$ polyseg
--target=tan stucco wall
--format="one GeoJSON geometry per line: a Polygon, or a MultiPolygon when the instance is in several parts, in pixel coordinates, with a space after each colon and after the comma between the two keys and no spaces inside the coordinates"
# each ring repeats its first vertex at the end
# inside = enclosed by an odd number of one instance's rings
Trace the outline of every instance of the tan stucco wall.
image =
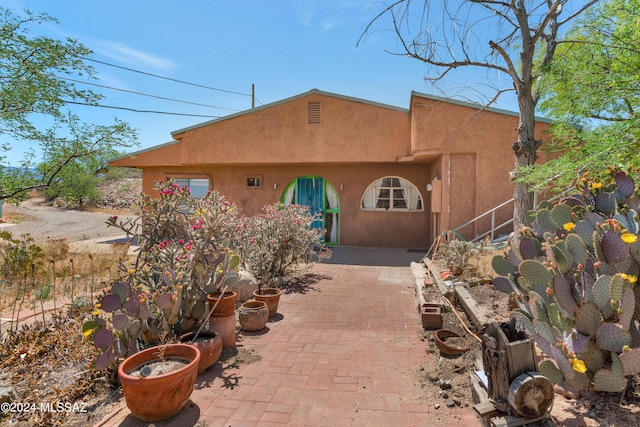
{"type": "MultiPolygon", "coordinates": [[[[476,106],[444,100],[416,93],[412,94],[410,108],[406,110],[313,90],[307,93],[246,112],[177,131],[172,134],[177,141],[138,153],[135,157],[116,160],[111,165],[144,168],[144,191],[151,191],[153,181],[167,177],[210,177],[214,188],[238,203],[249,214],[255,213],[265,204],[278,201],[286,185],[297,176],[315,175],[323,177],[338,188],[343,206],[341,214],[341,245],[428,247],[439,234],[452,230],[512,197],[514,189],[508,174],[514,168],[515,158],[511,147],[517,138],[518,117],[512,113],[496,110],[481,110],[476,106]],[[366,212],[359,209],[361,194],[372,181],[387,175],[401,176],[414,183],[422,192],[425,212],[366,212]],[[426,185],[436,178],[442,181],[441,212],[430,213],[431,195],[426,192],[426,185]],[[247,174],[263,174],[263,190],[250,190],[245,187],[247,174]],[[308,124],[308,102],[320,102],[320,123],[308,124]]],[[[492,219],[488,217],[460,232],[467,239],[486,231],[492,219]]],[[[498,211],[497,225],[513,217],[513,211],[511,207],[498,211]]],[[[544,139],[548,123],[537,122],[537,136],[544,139]]]]}
{"type": "Polygon", "coordinates": [[[377,162],[395,161],[398,153],[409,153],[409,118],[406,112],[382,107],[375,105],[314,94],[255,111],[251,114],[241,115],[229,120],[220,121],[214,126],[202,127],[173,135],[183,142],[180,155],[184,164],[215,163],[229,164],[302,163],[316,162],[322,163],[377,162]],[[320,102],[321,124],[308,124],[308,102],[320,102]]]}
{"type": "Polygon", "coordinates": [[[291,181],[300,176],[320,176],[335,187],[340,199],[340,244],[353,246],[429,248],[429,222],[430,196],[426,189],[429,173],[428,167],[421,165],[302,165],[257,166],[217,166],[206,169],[200,168],[160,168],[146,169],[143,178],[143,192],[152,194],[153,182],[171,177],[209,177],[213,188],[242,207],[245,214],[252,215],[258,212],[264,205],[279,202],[286,187],[291,181]],[[419,190],[423,200],[424,210],[420,212],[399,212],[365,211],[360,208],[362,195],[370,183],[384,176],[399,176],[412,182],[419,190]],[[263,188],[258,190],[246,188],[246,176],[263,175],[263,188]]]}
{"type": "MultiPolygon", "coordinates": [[[[516,129],[519,123],[518,117],[511,113],[490,110],[480,111],[478,108],[415,95],[411,102],[411,145],[413,153],[437,153],[442,155],[433,164],[433,169],[443,181],[443,211],[436,234],[443,231],[452,230],[513,197],[514,187],[508,176],[515,166],[515,156],[511,146],[517,139],[516,129]]],[[[491,217],[487,217],[466,228],[460,233],[466,238],[471,238],[490,228],[491,217]]],[[[513,217],[513,206],[497,211],[495,223],[500,224],[513,217]]],[[[544,132],[550,127],[546,122],[536,122],[536,137],[548,141],[550,136],[544,132]]]]}

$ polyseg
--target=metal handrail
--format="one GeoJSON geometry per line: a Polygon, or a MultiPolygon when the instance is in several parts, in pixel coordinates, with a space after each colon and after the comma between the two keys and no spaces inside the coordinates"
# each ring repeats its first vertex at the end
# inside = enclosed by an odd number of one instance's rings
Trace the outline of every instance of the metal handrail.
{"type": "MultiPolygon", "coordinates": [[[[495,232],[500,229],[514,222],[514,219],[512,218],[496,226],[495,223],[496,215],[496,211],[512,203],[515,201],[515,197],[510,199],[491,209],[460,226],[459,226],[450,232],[457,233],[457,231],[467,226],[472,224],[488,215],[491,215],[491,225],[490,229],[479,235],[471,239],[471,243],[477,241],[489,235],[492,242],[495,240],[495,232]]],[[[555,195],[547,200],[547,201],[551,202],[560,198],[573,189],[572,187],[571,187],[555,195]]],[[[534,192],[534,200],[533,204],[535,210],[538,205],[538,193],[534,192]]]]}

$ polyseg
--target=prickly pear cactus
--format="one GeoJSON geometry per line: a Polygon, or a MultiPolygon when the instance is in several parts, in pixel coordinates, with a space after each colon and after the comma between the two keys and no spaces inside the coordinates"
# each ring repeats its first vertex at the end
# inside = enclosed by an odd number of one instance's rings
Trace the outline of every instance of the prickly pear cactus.
{"type": "Polygon", "coordinates": [[[514,294],[520,308],[511,314],[518,325],[534,339],[547,358],[539,365],[539,371],[555,383],[562,382],[576,392],[586,388],[606,392],[618,392],[624,389],[629,375],[640,373],[640,287],[637,282],[640,271],[640,230],[637,209],[640,204],[637,198],[633,179],[622,171],[613,171],[609,183],[595,183],[582,179],[578,187],[579,193],[567,197],[554,205],[545,204],[536,212],[530,213],[531,225],[520,232],[518,240],[511,243],[508,252],[493,258],[492,266],[498,275],[494,280],[496,289],[514,294]]]}

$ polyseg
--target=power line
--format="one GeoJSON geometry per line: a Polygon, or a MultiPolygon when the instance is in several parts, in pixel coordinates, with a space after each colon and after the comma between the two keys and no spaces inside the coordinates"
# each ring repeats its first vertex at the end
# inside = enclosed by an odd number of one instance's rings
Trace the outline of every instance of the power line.
{"type": "Polygon", "coordinates": [[[113,87],[96,83],[84,81],[79,80],[67,77],[60,76],[56,76],[57,78],[66,80],[78,83],[85,84],[117,91],[143,96],[170,101],[211,108],[220,109],[238,112],[242,110],[228,108],[192,102],[154,95],[113,87]]]}
{"type": "Polygon", "coordinates": [[[141,113],[149,113],[169,115],[182,116],[194,117],[213,118],[219,118],[222,116],[216,116],[196,114],[178,113],[168,112],[153,110],[143,110],[126,107],[112,106],[107,105],[86,103],[71,101],[65,101],[65,103],[70,104],[85,106],[97,107],[104,108],[122,110],[141,113]]]}
{"type": "Polygon", "coordinates": [[[86,57],[79,56],[81,59],[102,64],[105,65],[129,71],[162,79],[179,83],[193,86],[226,93],[238,95],[251,97],[252,94],[243,93],[207,86],[199,84],[171,78],[151,73],[138,70],[109,63],[86,57]]]}

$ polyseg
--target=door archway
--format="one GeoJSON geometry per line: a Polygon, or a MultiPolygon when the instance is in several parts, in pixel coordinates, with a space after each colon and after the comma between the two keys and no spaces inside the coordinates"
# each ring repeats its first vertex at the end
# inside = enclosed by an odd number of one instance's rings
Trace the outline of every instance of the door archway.
{"type": "Polygon", "coordinates": [[[340,211],[339,196],[333,185],[326,181],[323,177],[315,176],[301,176],[291,181],[286,187],[281,197],[281,201],[284,205],[297,204],[308,206],[312,214],[321,213],[321,219],[315,222],[314,227],[326,229],[325,242],[326,246],[338,246],[340,238],[340,228],[339,224],[340,216],[340,211]]]}

